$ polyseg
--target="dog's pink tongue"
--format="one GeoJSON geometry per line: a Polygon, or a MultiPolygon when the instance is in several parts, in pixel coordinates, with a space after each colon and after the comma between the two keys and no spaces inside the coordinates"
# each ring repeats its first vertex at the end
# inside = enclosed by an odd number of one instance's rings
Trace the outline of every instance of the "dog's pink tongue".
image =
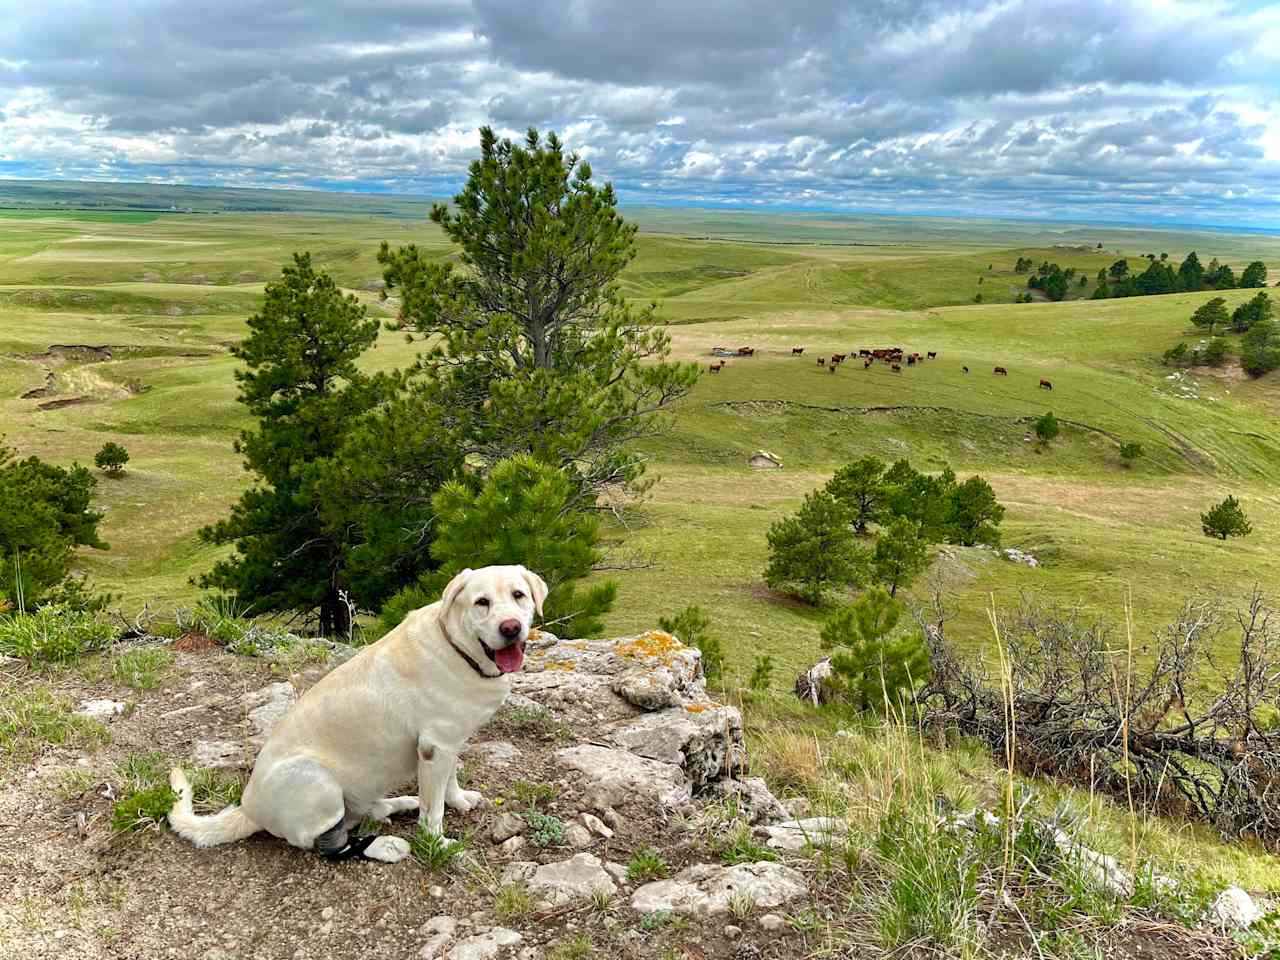
{"type": "Polygon", "coordinates": [[[514,644],[495,651],[495,662],[503,673],[517,672],[522,666],[524,657],[523,644],[514,644]]]}

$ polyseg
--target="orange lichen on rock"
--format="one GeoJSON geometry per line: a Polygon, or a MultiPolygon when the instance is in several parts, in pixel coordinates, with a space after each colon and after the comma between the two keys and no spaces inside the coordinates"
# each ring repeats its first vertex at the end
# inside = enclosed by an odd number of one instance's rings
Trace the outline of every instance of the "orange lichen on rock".
{"type": "Polygon", "coordinates": [[[683,644],[668,632],[657,630],[651,630],[629,641],[620,641],[614,645],[614,654],[633,659],[656,659],[664,665],[670,665],[676,654],[686,648],[683,644]]]}
{"type": "Polygon", "coordinates": [[[569,660],[562,661],[561,660],[547,662],[544,669],[553,670],[559,670],[568,672],[576,669],[576,662],[569,660]]]}
{"type": "Polygon", "coordinates": [[[707,701],[698,703],[690,703],[683,705],[686,711],[692,713],[699,713],[720,708],[724,705],[714,701],[707,701]]]}

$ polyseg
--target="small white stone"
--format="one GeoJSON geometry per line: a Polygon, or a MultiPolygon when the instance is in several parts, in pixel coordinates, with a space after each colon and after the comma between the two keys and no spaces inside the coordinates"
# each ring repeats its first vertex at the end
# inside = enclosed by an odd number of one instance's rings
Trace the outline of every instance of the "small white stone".
{"type": "Polygon", "coordinates": [[[428,895],[434,898],[439,898],[444,896],[445,891],[443,887],[438,885],[434,885],[428,888],[428,895]]]}
{"type": "Polygon", "coordinates": [[[513,857],[525,846],[527,842],[525,837],[521,836],[513,836],[497,846],[499,851],[504,857],[513,857]]]}
{"type": "Polygon", "coordinates": [[[325,907],[321,912],[321,916],[322,920],[327,921],[332,919],[334,915],[334,909],[331,907],[325,907]]]}
{"type": "Polygon", "coordinates": [[[598,835],[607,839],[614,837],[614,830],[609,827],[599,818],[588,812],[583,812],[580,816],[580,820],[587,829],[598,835]]]}
{"type": "Polygon", "coordinates": [[[1211,912],[1216,921],[1223,927],[1241,930],[1246,929],[1263,916],[1263,912],[1248,893],[1240,887],[1232,885],[1221,892],[1212,905],[1211,912]]]}
{"type": "Polygon", "coordinates": [[[364,851],[364,857],[388,863],[397,863],[407,858],[410,853],[410,846],[408,841],[401,837],[385,835],[376,838],[364,851]]]}
{"type": "Polygon", "coordinates": [[[783,917],[772,913],[767,913],[758,917],[758,923],[764,930],[772,932],[782,929],[785,925],[785,921],[783,917]]]}
{"type": "Polygon", "coordinates": [[[82,702],[77,714],[91,718],[102,720],[111,718],[123,714],[125,707],[125,703],[109,699],[91,699],[82,702]]]}
{"type": "Polygon", "coordinates": [[[726,925],[723,929],[723,933],[726,938],[732,940],[738,939],[742,934],[742,929],[735,925],[726,925]]]}
{"type": "Polygon", "coordinates": [[[446,915],[440,915],[429,920],[419,929],[418,935],[428,937],[418,954],[420,960],[435,960],[440,957],[445,947],[454,937],[458,924],[454,917],[446,915]]]}

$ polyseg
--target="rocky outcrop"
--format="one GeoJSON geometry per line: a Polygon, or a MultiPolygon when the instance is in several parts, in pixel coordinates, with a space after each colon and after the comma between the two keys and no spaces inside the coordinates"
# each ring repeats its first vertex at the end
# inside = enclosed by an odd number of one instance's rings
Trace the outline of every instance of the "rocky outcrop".
{"type": "Polygon", "coordinates": [[[785,813],[760,780],[746,786],[740,778],[747,765],[740,713],[736,708],[715,702],[706,691],[699,651],[662,630],[610,640],[560,640],[544,632],[530,638],[526,670],[514,679],[513,695],[592,728],[591,742],[562,749],[555,754],[558,762],[578,776],[589,801],[599,810],[637,800],[667,808],[680,806],[694,796],[734,794],[748,798],[754,821],[785,819],[785,813]]]}
{"type": "Polygon", "coordinates": [[[782,906],[807,894],[807,887],[803,875],[793,868],[773,861],[729,866],[699,864],[683,870],[674,879],[654,881],[637,888],[631,899],[631,907],[641,913],[648,914],[663,911],[701,917],[727,913],[736,900],[746,907],[771,909],[782,906]]]}
{"type": "Polygon", "coordinates": [[[640,800],[668,808],[677,807],[691,799],[691,791],[688,781],[680,767],[675,764],[651,760],[625,750],[583,744],[558,751],[554,756],[561,765],[580,775],[587,800],[598,810],[640,800]]]}

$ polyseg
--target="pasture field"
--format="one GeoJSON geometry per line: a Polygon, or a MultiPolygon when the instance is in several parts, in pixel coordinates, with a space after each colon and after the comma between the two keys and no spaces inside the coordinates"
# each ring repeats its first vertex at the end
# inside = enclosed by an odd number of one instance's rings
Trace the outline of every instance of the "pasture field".
{"type": "MultiPolygon", "coordinates": [[[[1052,260],[1091,276],[1118,257],[1165,251],[1177,261],[1191,248],[1237,265],[1261,257],[1280,276],[1280,241],[1272,237],[1099,228],[775,217],[772,244],[767,216],[644,209],[639,256],[624,277],[624,291],[638,302],[660,301],[677,356],[705,364],[714,345],[753,345],[757,353],[705,378],[675,414],[671,436],[646,448],[660,484],[610,532],[619,552],[650,558],[652,566],[620,573],[620,601],[607,626],[612,633],[650,627],[661,615],[695,602],[711,612],[735,676],[744,678],[758,652],[775,655],[779,688],[816,657],[818,614],[772,595],[762,583],[766,529],[842,463],[866,453],[987,476],[1008,508],[1003,539],[1042,560],[1033,570],[977,548],[945,548],[933,569],[949,586],[952,637],[978,649],[988,641],[987,607],[1013,603],[1022,591],[1117,619],[1130,596],[1139,633],[1166,620],[1192,592],[1280,588],[1280,378],[1247,381],[1233,363],[1215,371],[1175,372],[1157,358],[1180,338],[1199,338],[1186,319],[1208,293],[1109,301],[1012,304],[1026,280],[1011,271],[1018,256],[1052,260]],[[816,356],[894,344],[939,357],[900,374],[850,363],[833,375],[815,365],[816,356]],[[1201,535],[1198,514],[1229,492],[1240,498],[1255,527],[1251,538],[1223,543],[1201,535]],[[1029,441],[1032,420],[1048,409],[1063,421],[1063,435],[1046,450],[1029,441]],[[745,459],[762,447],[783,459],[782,471],[752,471],[745,459]],[[1139,440],[1146,453],[1131,470],[1120,465],[1118,443],[1139,440]],[[1009,378],[991,376],[995,363],[1009,368],[1009,378]]],[[[86,463],[107,439],[125,444],[132,457],[124,476],[99,482],[108,553],[85,552],[84,567],[99,585],[121,595],[125,609],[189,603],[197,593],[189,581],[212,565],[217,552],[195,541],[196,529],[224,515],[247,479],[230,445],[246,421],[236,401],[231,346],[260,301],[262,286],[296,250],[303,250],[383,316],[393,311],[379,300],[378,244],[413,242],[446,257],[443,235],[427,222],[388,217],[267,214],[43,216],[0,219],[0,431],[20,453],[86,463]]],[[[382,369],[408,363],[414,348],[387,332],[367,361],[382,369]]],[[[1250,293],[1225,293],[1231,307],[1250,293]]]]}

